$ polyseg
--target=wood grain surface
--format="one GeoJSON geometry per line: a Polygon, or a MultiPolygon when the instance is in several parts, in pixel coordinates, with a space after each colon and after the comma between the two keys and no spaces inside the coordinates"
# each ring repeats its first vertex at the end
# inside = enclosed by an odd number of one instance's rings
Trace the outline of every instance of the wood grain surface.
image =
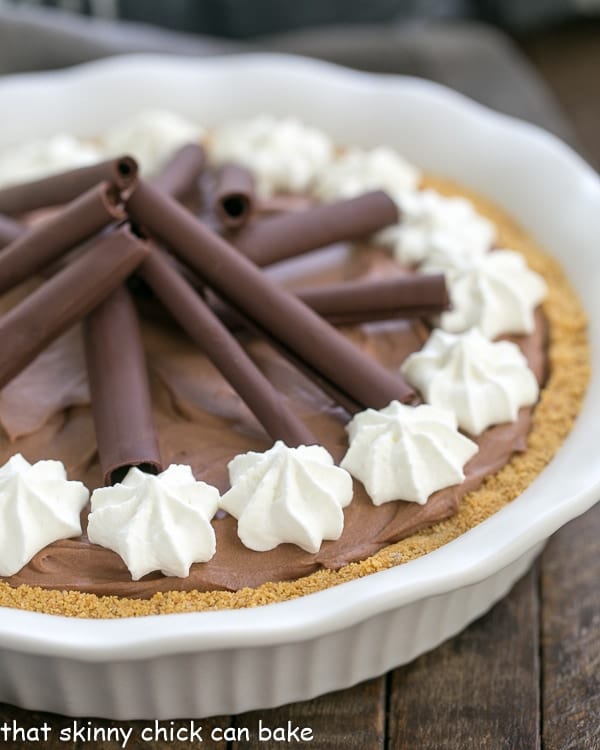
{"type": "Polygon", "coordinates": [[[600,541],[600,506],[573,523],[551,540],[542,557],[540,600],[541,598],[541,657],[543,669],[541,675],[542,717],[542,730],[545,750],[598,750],[600,746],[600,591],[599,561],[600,541]]]}
{"type": "Polygon", "coordinates": [[[521,40],[521,47],[545,79],[572,123],[583,155],[595,169],[600,170],[600,98],[598,94],[600,82],[600,20],[596,17],[572,23],[568,25],[540,31],[521,40]]]}

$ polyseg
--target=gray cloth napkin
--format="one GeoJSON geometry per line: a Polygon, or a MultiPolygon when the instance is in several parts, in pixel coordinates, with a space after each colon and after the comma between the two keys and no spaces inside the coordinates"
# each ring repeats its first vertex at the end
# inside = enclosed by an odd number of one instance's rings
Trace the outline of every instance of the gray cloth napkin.
{"type": "Polygon", "coordinates": [[[385,26],[331,27],[254,39],[252,44],[233,42],[210,37],[173,32],[142,24],[110,21],[41,8],[18,7],[0,1],[0,74],[62,67],[113,55],[135,52],[153,52],[200,56],[224,55],[246,51],[269,50],[306,55],[365,70],[419,76],[446,84],[493,108],[538,124],[573,144],[573,135],[547,87],[508,37],[491,27],[475,22],[415,22],[385,26]]]}

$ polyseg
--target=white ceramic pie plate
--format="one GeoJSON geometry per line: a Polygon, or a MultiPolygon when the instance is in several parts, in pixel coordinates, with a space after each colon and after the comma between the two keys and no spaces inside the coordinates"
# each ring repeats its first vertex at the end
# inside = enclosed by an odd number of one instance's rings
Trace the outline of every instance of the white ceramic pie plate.
{"type": "Polygon", "coordinates": [[[594,369],[583,413],[553,462],[519,498],[479,526],[444,547],[414,562],[293,601],[248,610],[156,616],[139,619],[88,621],[7,609],[0,610],[0,701],[67,714],[135,718],[199,717],[283,704],[354,684],[408,661],[456,633],[502,597],[530,565],[551,533],[593,505],[600,494],[600,293],[600,179],[579,157],[555,138],[534,127],[486,109],[442,87],[416,79],[358,73],[312,61],[276,54],[201,60],[149,56],[112,59],[63,72],[12,77],[0,81],[0,109],[3,113],[0,146],[65,130],[88,136],[144,106],[169,107],[210,126],[229,118],[260,113],[293,114],[329,132],[339,142],[364,145],[389,144],[426,169],[468,184],[500,203],[560,259],[589,313],[594,369]]]}

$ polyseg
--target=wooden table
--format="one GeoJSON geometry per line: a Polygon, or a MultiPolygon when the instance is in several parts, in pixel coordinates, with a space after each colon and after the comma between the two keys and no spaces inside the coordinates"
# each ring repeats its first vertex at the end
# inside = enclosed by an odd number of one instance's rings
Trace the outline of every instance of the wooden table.
{"type": "MultiPolygon", "coordinates": [[[[201,721],[203,745],[186,742],[135,742],[149,722],[112,722],[94,719],[93,727],[133,727],[129,748],[182,750],[193,746],[223,750],[267,750],[304,744],[323,750],[347,748],[357,750],[571,750],[600,750],[600,591],[599,587],[600,509],[599,505],[554,535],[535,566],[498,605],[454,639],[404,667],[350,689],[276,709],[201,721]],[[315,739],[310,743],[257,741],[258,719],[271,728],[291,725],[311,728],[315,739]],[[211,742],[209,738],[214,727],[234,735],[249,731],[252,740],[211,742]]],[[[574,123],[583,148],[595,165],[600,167],[600,98],[597,93],[600,76],[600,23],[521,41],[524,49],[545,76],[574,123]]],[[[72,726],[72,719],[27,711],[0,703],[0,723],[16,721],[19,727],[34,727],[49,722],[51,741],[32,745],[49,750],[106,750],[119,747],[119,742],[59,742],[60,730],[72,726]]],[[[22,742],[4,742],[0,733],[0,749],[21,750],[22,742]]],[[[174,723],[172,729],[189,728],[188,719],[174,723]]],[[[170,721],[161,725],[171,729],[170,721]]]]}

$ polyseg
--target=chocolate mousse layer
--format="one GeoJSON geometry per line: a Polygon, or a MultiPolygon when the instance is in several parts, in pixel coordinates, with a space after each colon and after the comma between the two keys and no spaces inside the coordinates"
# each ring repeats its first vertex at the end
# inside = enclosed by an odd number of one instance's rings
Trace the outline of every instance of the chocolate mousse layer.
{"type": "MultiPolygon", "coordinates": [[[[340,540],[325,542],[318,553],[312,555],[289,543],[268,552],[255,552],[243,547],[236,534],[236,520],[227,516],[214,519],[218,550],[211,562],[194,564],[188,578],[167,577],[155,572],[134,583],[123,561],[111,551],[89,543],[86,537],[54,543],[42,550],[19,573],[7,579],[12,585],[26,584],[47,589],[73,590],[98,594],[147,598],[158,592],[172,590],[237,590],[267,582],[295,579],[323,567],[336,569],[347,563],[365,558],[388,544],[455,513],[462,497],[507,462],[514,451],[524,450],[532,409],[522,409],[517,422],[493,427],[477,439],[480,449],[467,466],[464,483],[435,493],[424,506],[400,501],[373,506],[360,483],[355,481],[355,498],[345,510],[345,528],[340,540]]],[[[145,321],[143,328],[144,344],[151,375],[153,409],[163,463],[190,463],[197,478],[215,484],[222,492],[228,488],[227,462],[242,451],[267,449],[272,444],[252,414],[211,363],[173,326],[145,321]]],[[[103,484],[97,457],[91,410],[85,405],[64,409],[62,402],[43,426],[11,443],[3,433],[0,437],[0,462],[20,450],[28,459],[55,458],[64,461],[71,479],[82,479],[91,490],[103,484]]],[[[241,342],[250,356],[316,437],[339,460],[348,446],[344,428],[348,415],[268,344],[248,334],[241,342]]],[[[340,329],[351,341],[393,373],[409,354],[421,348],[429,333],[421,322],[396,320],[340,329]]],[[[365,248],[340,260],[335,266],[302,275],[302,285],[401,273],[396,264],[376,248],[365,248]]],[[[535,334],[515,339],[541,382],[546,368],[545,342],[546,326],[539,312],[535,334]]],[[[49,389],[54,386],[42,377],[25,382],[29,407],[37,400],[48,410],[49,389]]],[[[81,366],[80,358],[64,356],[65,366],[75,370],[81,366]]]]}

